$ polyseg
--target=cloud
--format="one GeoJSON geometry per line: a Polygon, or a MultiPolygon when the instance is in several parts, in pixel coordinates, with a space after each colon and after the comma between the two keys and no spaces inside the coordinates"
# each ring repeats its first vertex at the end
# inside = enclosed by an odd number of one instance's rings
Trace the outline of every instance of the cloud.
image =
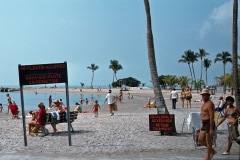
{"type": "Polygon", "coordinates": [[[207,19],[203,24],[199,32],[199,37],[202,39],[204,39],[213,29],[218,32],[222,34],[230,34],[228,33],[231,32],[232,20],[232,13],[233,1],[229,1],[218,7],[213,9],[213,10],[207,19]],[[230,31],[228,32],[225,31],[230,31]]]}
{"type": "Polygon", "coordinates": [[[204,39],[204,38],[209,31],[211,30],[212,26],[210,22],[209,21],[205,21],[199,33],[200,38],[203,39],[204,39]]]}

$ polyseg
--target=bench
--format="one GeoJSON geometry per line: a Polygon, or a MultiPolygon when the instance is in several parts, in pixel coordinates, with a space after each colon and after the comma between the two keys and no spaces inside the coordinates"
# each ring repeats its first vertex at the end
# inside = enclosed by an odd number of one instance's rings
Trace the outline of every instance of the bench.
{"type": "MultiPolygon", "coordinates": [[[[58,119],[51,114],[53,113],[47,113],[46,116],[46,121],[45,125],[50,124],[66,123],[68,123],[67,118],[67,112],[61,112],[63,113],[59,113],[59,120],[56,120],[58,119]]],[[[71,123],[74,122],[75,119],[77,119],[78,113],[77,111],[72,111],[70,112],[69,113],[70,117],[69,120],[70,118],[70,123],[71,131],[74,132],[74,130],[71,123]]]]}

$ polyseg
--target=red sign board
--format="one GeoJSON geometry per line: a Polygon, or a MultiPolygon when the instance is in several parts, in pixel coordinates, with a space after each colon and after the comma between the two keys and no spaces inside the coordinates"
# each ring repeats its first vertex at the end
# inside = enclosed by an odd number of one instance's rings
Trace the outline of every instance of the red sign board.
{"type": "Polygon", "coordinates": [[[175,126],[175,119],[174,114],[150,114],[149,117],[149,127],[150,131],[163,131],[172,132],[175,126]]]}

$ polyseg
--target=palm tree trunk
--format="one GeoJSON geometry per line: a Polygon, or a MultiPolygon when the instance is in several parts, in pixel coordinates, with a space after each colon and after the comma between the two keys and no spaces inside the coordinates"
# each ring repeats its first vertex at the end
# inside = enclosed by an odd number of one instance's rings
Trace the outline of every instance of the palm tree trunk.
{"type": "Polygon", "coordinates": [[[151,21],[150,9],[149,2],[148,0],[144,0],[145,7],[147,20],[147,38],[148,52],[148,56],[150,69],[152,82],[153,82],[154,92],[157,108],[158,115],[159,114],[169,114],[167,107],[165,103],[164,97],[163,97],[159,82],[157,70],[155,55],[154,44],[152,32],[151,21]]]}
{"type": "MultiPolygon", "coordinates": [[[[154,44],[152,30],[151,23],[151,19],[149,2],[148,0],[144,0],[146,14],[147,22],[147,39],[148,51],[148,55],[150,70],[152,82],[153,82],[154,92],[157,108],[157,113],[160,114],[169,114],[162,92],[160,87],[158,75],[157,70],[155,55],[154,44]]],[[[174,124],[171,134],[175,134],[177,133],[176,130],[175,121],[174,124]]],[[[162,135],[165,134],[165,133],[164,131],[160,131],[162,135]]],[[[166,133],[166,134],[170,134],[168,133],[166,133]]]]}
{"type": "Polygon", "coordinates": [[[208,85],[207,78],[207,69],[205,70],[206,72],[206,87],[208,85]]]}
{"type": "MultiPolygon", "coordinates": [[[[201,57],[201,69],[200,78],[200,82],[202,80],[202,76],[203,66],[203,62],[201,57]]],[[[201,90],[201,85],[200,88],[201,90]]]]}
{"type": "MultiPolygon", "coordinates": [[[[193,80],[192,72],[191,68],[190,63],[188,65],[189,67],[191,78],[193,80]]],[[[191,82],[191,89],[192,87],[192,81],[191,82]]]]}
{"type": "Polygon", "coordinates": [[[192,64],[192,68],[194,79],[194,86],[196,86],[196,80],[195,73],[193,65],[193,62],[192,64]]]}
{"type": "Polygon", "coordinates": [[[91,87],[93,90],[93,82],[94,76],[94,72],[93,70],[92,75],[91,87]]]}
{"type": "Polygon", "coordinates": [[[240,92],[239,88],[238,73],[238,52],[237,54],[238,48],[238,0],[234,0],[233,7],[233,18],[232,35],[232,56],[233,74],[233,78],[234,86],[235,94],[234,92],[235,97],[236,105],[240,111],[240,92]]]}
{"type": "MultiPolygon", "coordinates": [[[[223,86],[224,94],[226,94],[226,88],[225,81],[222,82],[224,83],[223,86]]],[[[224,76],[225,78],[225,68],[226,64],[223,63],[224,76]]]]}

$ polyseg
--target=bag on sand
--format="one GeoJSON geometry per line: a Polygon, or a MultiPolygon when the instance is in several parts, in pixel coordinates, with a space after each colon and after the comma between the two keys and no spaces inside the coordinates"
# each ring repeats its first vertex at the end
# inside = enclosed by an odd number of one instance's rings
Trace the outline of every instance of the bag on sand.
{"type": "Polygon", "coordinates": [[[118,111],[118,108],[116,103],[113,104],[113,109],[114,111],[118,111]]]}

